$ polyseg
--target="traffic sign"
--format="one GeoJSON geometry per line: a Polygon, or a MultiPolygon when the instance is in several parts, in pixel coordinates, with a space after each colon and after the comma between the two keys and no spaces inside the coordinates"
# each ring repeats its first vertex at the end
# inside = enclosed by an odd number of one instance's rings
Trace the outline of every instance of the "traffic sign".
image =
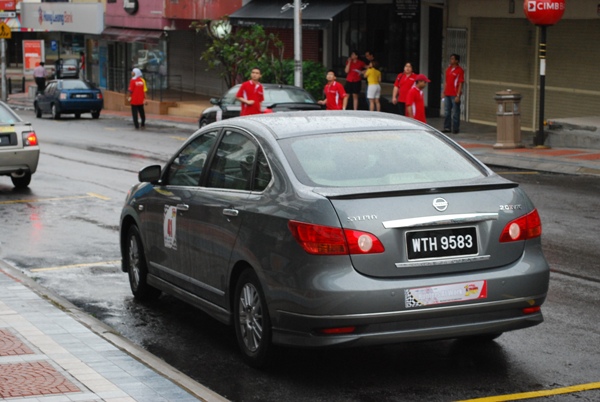
{"type": "Polygon", "coordinates": [[[4,22],[0,22],[0,39],[11,39],[11,30],[9,26],[5,23],[4,22]]]}

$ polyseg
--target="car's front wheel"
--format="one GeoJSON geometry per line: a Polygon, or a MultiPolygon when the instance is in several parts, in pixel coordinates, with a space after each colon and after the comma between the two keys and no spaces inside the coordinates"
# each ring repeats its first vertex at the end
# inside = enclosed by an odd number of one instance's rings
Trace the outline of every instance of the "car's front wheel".
{"type": "Polygon", "coordinates": [[[17,188],[27,188],[31,181],[32,175],[30,172],[25,172],[21,174],[13,174],[12,173],[11,178],[13,185],[17,188]]]}
{"type": "Polygon", "coordinates": [[[234,325],[238,344],[243,354],[244,358],[249,365],[256,367],[263,367],[268,364],[273,348],[271,344],[271,324],[266,301],[258,278],[254,272],[250,269],[246,269],[239,277],[235,290],[233,303],[234,315],[234,325]]]}
{"type": "Polygon", "coordinates": [[[151,286],[147,282],[147,278],[148,272],[142,243],[138,227],[133,225],[128,229],[123,258],[128,272],[131,291],[136,299],[143,301],[158,299],[162,291],[151,286]]]}
{"type": "Polygon", "coordinates": [[[37,106],[37,102],[34,106],[36,118],[41,118],[42,116],[42,112],[38,105],[37,106]]]}
{"type": "Polygon", "coordinates": [[[52,104],[51,108],[51,112],[53,119],[57,120],[60,119],[61,115],[58,107],[56,104],[52,104]]]}
{"type": "Polygon", "coordinates": [[[100,111],[92,111],[91,114],[93,119],[98,119],[100,116],[100,111]]]}

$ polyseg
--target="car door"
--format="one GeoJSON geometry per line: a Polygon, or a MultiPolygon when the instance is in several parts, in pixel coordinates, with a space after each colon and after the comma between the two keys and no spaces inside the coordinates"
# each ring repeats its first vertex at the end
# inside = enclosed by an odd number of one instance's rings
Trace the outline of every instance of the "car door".
{"type": "Polygon", "coordinates": [[[53,81],[47,85],[44,91],[38,97],[38,107],[45,113],[49,113],[51,108],[51,101],[53,100],[56,90],[57,86],[57,82],[53,81]]]}
{"type": "Polygon", "coordinates": [[[229,266],[231,254],[236,241],[243,217],[241,213],[251,194],[253,187],[252,172],[260,149],[255,140],[246,133],[232,129],[225,129],[211,158],[211,164],[204,179],[204,185],[198,189],[185,201],[189,208],[186,214],[186,225],[178,228],[181,241],[184,245],[188,260],[193,262],[191,278],[196,287],[196,291],[199,296],[219,305],[225,305],[224,298],[229,276],[229,266]]]}
{"type": "Polygon", "coordinates": [[[182,233],[188,232],[190,224],[189,219],[189,206],[198,190],[199,183],[205,166],[215,144],[220,130],[216,129],[207,132],[195,138],[182,148],[165,168],[161,182],[153,186],[151,193],[145,198],[144,211],[140,216],[142,227],[142,233],[146,234],[145,240],[150,272],[155,275],[190,292],[194,292],[194,284],[189,281],[194,263],[188,259],[190,244],[182,237],[182,233]]]}

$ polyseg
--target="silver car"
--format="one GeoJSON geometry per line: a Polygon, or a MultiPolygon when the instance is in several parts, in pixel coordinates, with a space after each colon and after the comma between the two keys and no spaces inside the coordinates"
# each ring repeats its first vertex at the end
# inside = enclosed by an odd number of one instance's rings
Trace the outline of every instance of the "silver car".
{"type": "Polygon", "coordinates": [[[540,215],[518,185],[495,174],[452,140],[427,125],[389,113],[345,112],[295,112],[250,116],[214,123],[196,132],[164,167],[152,165],[139,172],[140,183],[131,188],[122,211],[120,233],[123,271],[128,272],[132,292],[137,299],[157,298],[162,291],[182,299],[225,323],[233,325],[242,354],[250,365],[261,366],[270,360],[272,344],[305,347],[377,345],[408,341],[471,337],[494,339],[504,332],[533,326],[543,322],[541,308],[549,288],[549,267],[542,253],[540,215]]]}
{"type": "Polygon", "coordinates": [[[23,121],[7,104],[0,102],[0,176],[10,176],[13,184],[16,188],[26,188],[30,183],[33,174],[36,172],[39,159],[40,150],[37,136],[31,124],[23,121]]]}

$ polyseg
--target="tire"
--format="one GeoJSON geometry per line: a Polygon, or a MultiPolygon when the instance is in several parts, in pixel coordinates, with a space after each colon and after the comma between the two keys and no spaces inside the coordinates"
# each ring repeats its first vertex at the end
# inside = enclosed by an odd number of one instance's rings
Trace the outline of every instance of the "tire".
{"type": "Polygon", "coordinates": [[[93,119],[98,119],[100,116],[100,111],[92,111],[91,114],[93,119]]]}
{"type": "Polygon", "coordinates": [[[208,125],[207,119],[204,119],[204,118],[199,121],[199,128],[202,128],[206,126],[207,125],[208,125]]]}
{"type": "Polygon", "coordinates": [[[58,120],[60,119],[61,115],[58,107],[56,104],[52,104],[51,107],[51,112],[53,119],[58,120]]]}
{"type": "Polygon", "coordinates": [[[35,113],[36,118],[41,118],[42,116],[42,112],[38,105],[36,104],[34,105],[35,113]]]}
{"type": "Polygon", "coordinates": [[[81,117],[81,113],[75,113],[75,117],[76,119],[80,119],[81,117]]]}
{"type": "Polygon", "coordinates": [[[148,285],[147,280],[148,270],[140,234],[137,225],[132,225],[128,230],[123,257],[128,274],[131,290],[135,298],[141,301],[145,301],[156,300],[161,294],[160,290],[148,285]]]}
{"type": "Polygon", "coordinates": [[[234,324],[238,345],[243,355],[244,360],[250,365],[257,368],[264,367],[269,364],[273,351],[273,345],[271,345],[271,324],[266,301],[260,284],[257,275],[250,269],[246,269],[240,276],[236,285],[233,302],[234,318],[234,324]]]}
{"type": "Polygon", "coordinates": [[[30,183],[32,176],[31,172],[26,172],[19,176],[17,176],[11,175],[11,179],[14,186],[19,189],[26,188],[27,188],[30,183]]]}

